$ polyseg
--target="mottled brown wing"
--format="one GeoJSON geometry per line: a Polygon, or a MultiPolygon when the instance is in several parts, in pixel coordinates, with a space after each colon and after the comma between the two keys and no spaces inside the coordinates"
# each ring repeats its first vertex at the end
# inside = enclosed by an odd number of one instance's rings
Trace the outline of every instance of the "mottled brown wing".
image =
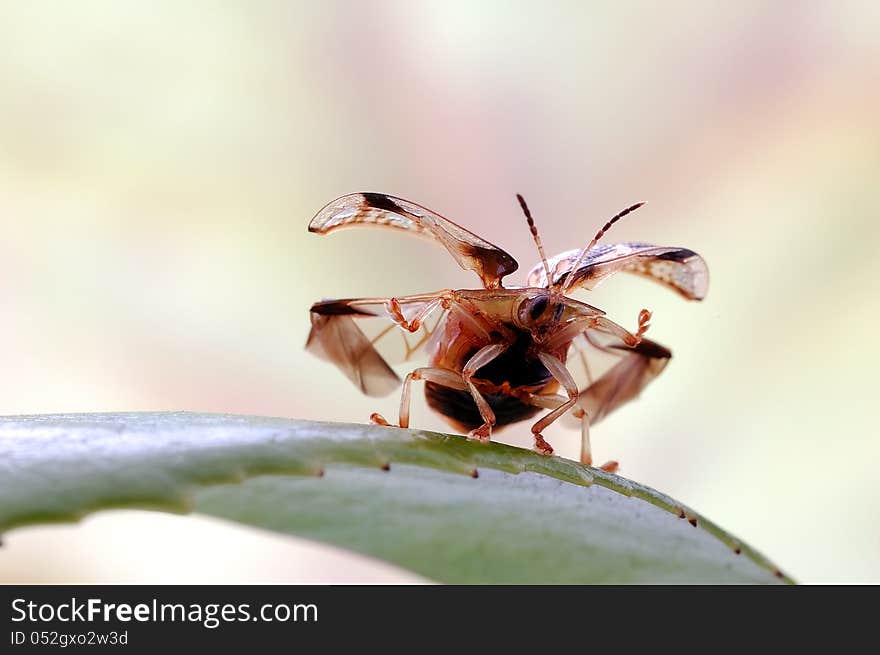
{"type": "Polygon", "coordinates": [[[315,303],[310,310],[311,329],[306,345],[308,351],[336,365],[366,396],[383,396],[389,394],[400,384],[400,379],[390,364],[409,360],[417,353],[422,352],[445,315],[445,311],[437,312],[437,301],[441,293],[397,298],[403,315],[408,321],[424,313],[419,331],[411,333],[395,324],[386,308],[387,298],[329,300],[315,303]]]}
{"type": "Polygon", "coordinates": [[[594,425],[620,406],[636,398],[644,388],[662,372],[672,355],[666,347],[644,338],[639,345],[632,349],[610,335],[588,330],[574,341],[568,356],[568,366],[577,380],[580,391],[577,402],[578,407],[586,411],[591,425],[594,425]]]}
{"type": "Polygon", "coordinates": [[[424,207],[406,200],[383,194],[364,192],[345,195],[329,203],[319,211],[309,224],[309,231],[324,234],[341,228],[368,225],[401,230],[433,239],[441,243],[464,270],[473,270],[480,277],[485,288],[498,288],[503,277],[517,270],[518,264],[508,253],[451,221],[424,207]]]}
{"type": "MultiPolygon", "coordinates": [[[[570,289],[580,288],[591,289],[611,274],[623,271],[647,277],[677,292],[687,299],[702,300],[708,291],[708,270],[704,260],[696,253],[688,249],[677,247],[665,247],[639,243],[616,243],[596,246],[587,253],[574,275],[570,289]]],[[[580,250],[571,250],[555,256],[548,261],[554,286],[562,283],[580,254],[580,250]]],[[[542,264],[531,269],[528,276],[528,286],[547,287],[546,274],[542,264]]]]}
{"type": "Polygon", "coordinates": [[[671,357],[671,352],[660,344],[643,338],[641,343],[634,348],[616,346],[621,355],[620,360],[579,394],[577,405],[586,411],[592,425],[599,421],[622,405],[638,397],[641,391],[645,387],[661,373],[671,357]]]}

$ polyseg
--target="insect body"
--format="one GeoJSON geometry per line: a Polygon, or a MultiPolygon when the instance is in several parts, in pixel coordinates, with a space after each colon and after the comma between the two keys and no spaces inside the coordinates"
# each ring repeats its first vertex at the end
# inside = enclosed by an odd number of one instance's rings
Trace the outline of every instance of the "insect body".
{"type": "MultiPolygon", "coordinates": [[[[372,225],[414,233],[440,242],[464,270],[473,270],[482,282],[483,289],[441,291],[402,297],[326,300],[313,304],[307,349],[337,365],[366,395],[385,396],[401,383],[389,363],[388,345],[398,345],[399,359],[409,360],[418,352],[428,352],[428,364],[411,371],[403,381],[398,426],[408,428],[412,382],[424,380],[426,402],[454,427],[477,439],[488,440],[494,430],[549,410],[531,426],[537,451],[547,454],[554,452],[541,433],[566,412],[580,419],[582,435],[581,462],[592,463],[589,427],[629,400],[661,372],[672,355],[668,349],[643,337],[652,314],[642,309],[634,333],[609,320],[602,311],[567,295],[577,289],[590,289],[613,273],[624,271],[644,276],[664,285],[688,299],[703,299],[708,287],[708,271],[702,258],[691,250],[637,243],[596,244],[613,223],[642,205],[633,205],[609,220],[586,248],[565,252],[548,259],[525,201],[518,196],[542,260],[528,274],[526,287],[504,288],[502,279],[519,268],[517,262],[503,250],[428,209],[402,199],[375,193],[355,193],[338,198],[324,207],[311,222],[308,230],[321,234],[347,227],[372,225]],[[580,386],[569,368],[573,363],[587,378],[580,386]],[[369,337],[366,328],[377,319],[381,326],[369,337]]],[[[372,421],[389,425],[381,415],[373,413],[372,421]]]]}

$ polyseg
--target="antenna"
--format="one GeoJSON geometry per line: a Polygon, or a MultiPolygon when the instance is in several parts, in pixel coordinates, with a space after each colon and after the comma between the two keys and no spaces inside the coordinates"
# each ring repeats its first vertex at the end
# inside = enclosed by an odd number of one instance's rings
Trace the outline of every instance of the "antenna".
{"type": "Polygon", "coordinates": [[[639,202],[623,210],[610,219],[596,234],[591,241],[585,248],[581,250],[574,264],[570,269],[561,288],[560,293],[564,295],[574,279],[575,272],[582,262],[588,251],[593,248],[605,233],[610,229],[612,225],[625,216],[643,206],[646,202],[639,202]]]}
{"type": "Polygon", "coordinates": [[[532,217],[529,209],[522,195],[515,194],[525,215],[534,241],[537,247],[543,265],[545,270],[548,288],[551,284],[551,275],[548,262],[546,256],[543,245],[532,217]]]}

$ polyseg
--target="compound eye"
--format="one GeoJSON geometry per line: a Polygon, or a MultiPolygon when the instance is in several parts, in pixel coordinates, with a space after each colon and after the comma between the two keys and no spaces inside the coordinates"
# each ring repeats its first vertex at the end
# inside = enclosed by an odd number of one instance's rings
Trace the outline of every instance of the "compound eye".
{"type": "Polygon", "coordinates": [[[560,314],[563,307],[561,303],[554,304],[555,311],[547,311],[550,306],[549,296],[545,295],[540,295],[523,301],[518,312],[518,316],[520,323],[524,326],[528,326],[542,323],[555,316],[560,314]]]}
{"type": "Polygon", "coordinates": [[[529,309],[529,318],[535,321],[539,320],[543,315],[547,309],[548,305],[548,298],[545,296],[538,296],[532,300],[529,309]]]}

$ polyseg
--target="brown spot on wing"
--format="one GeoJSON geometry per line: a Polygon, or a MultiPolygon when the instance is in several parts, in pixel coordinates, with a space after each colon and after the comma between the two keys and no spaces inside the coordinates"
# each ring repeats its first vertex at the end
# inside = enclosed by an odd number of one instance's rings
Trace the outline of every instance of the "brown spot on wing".
{"type": "MultiPolygon", "coordinates": [[[[548,263],[553,273],[553,284],[558,285],[566,281],[571,268],[577,261],[582,261],[576,271],[571,272],[572,278],[569,288],[583,287],[591,290],[609,276],[618,272],[626,272],[646,277],[675,291],[687,299],[700,300],[705,297],[708,287],[708,270],[703,259],[693,251],[686,248],[658,246],[641,243],[617,243],[597,246],[591,250],[581,260],[579,251],[574,250],[561,253],[551,258],[548,263]]],[[[528,286],[537,287],[547,286],[547,279],[542,263],[532,268],[527,279],[528,286]]]]}
{"type": "Polygon", "coordinates": [[[376,192],[351,193],[331,201],[318,212],[309,224],[309,232],[326,234],[339,229],[366,225],[403,231],[433,239],[443,245],[463,269],[472,270],[478,274],[486,288],[498,288],[502,278],[519,268],[517,262],[506,252],[475,234],[427,208],[403,199],[376,192]]]}
{"type": "Polygon", "coordinates": [[[688,249],[681,248],[657,255],[655,259],[685,263],[693,257],[698,257],[697,253],[688,249]]]}
{"type": "Polygon", "coordinates": [[[612,344],[610,347],[623,351],[635,352],[652,359],[670,359],[672,356],[671,350],[654,341],[643,338],[639,344],[632,348],[624,345],[612,344]]]}
{"type": "Polygon", "coordinates": [[[349,300],[328,300],[318,302],[313,304],[310,311],[317,314],[326,316],[333,315],[348,315],[371,316],[375,316],[375,314],[360,309],[351,305],[349,300]]]}
{"type": "Polygon", "coordinates": [[[390,197],[384,194],[372,192],[363,192],[363,197],[364,201],[367,206],[400,214],[407,214],[406,210],[398,204],[390,197]]]}

